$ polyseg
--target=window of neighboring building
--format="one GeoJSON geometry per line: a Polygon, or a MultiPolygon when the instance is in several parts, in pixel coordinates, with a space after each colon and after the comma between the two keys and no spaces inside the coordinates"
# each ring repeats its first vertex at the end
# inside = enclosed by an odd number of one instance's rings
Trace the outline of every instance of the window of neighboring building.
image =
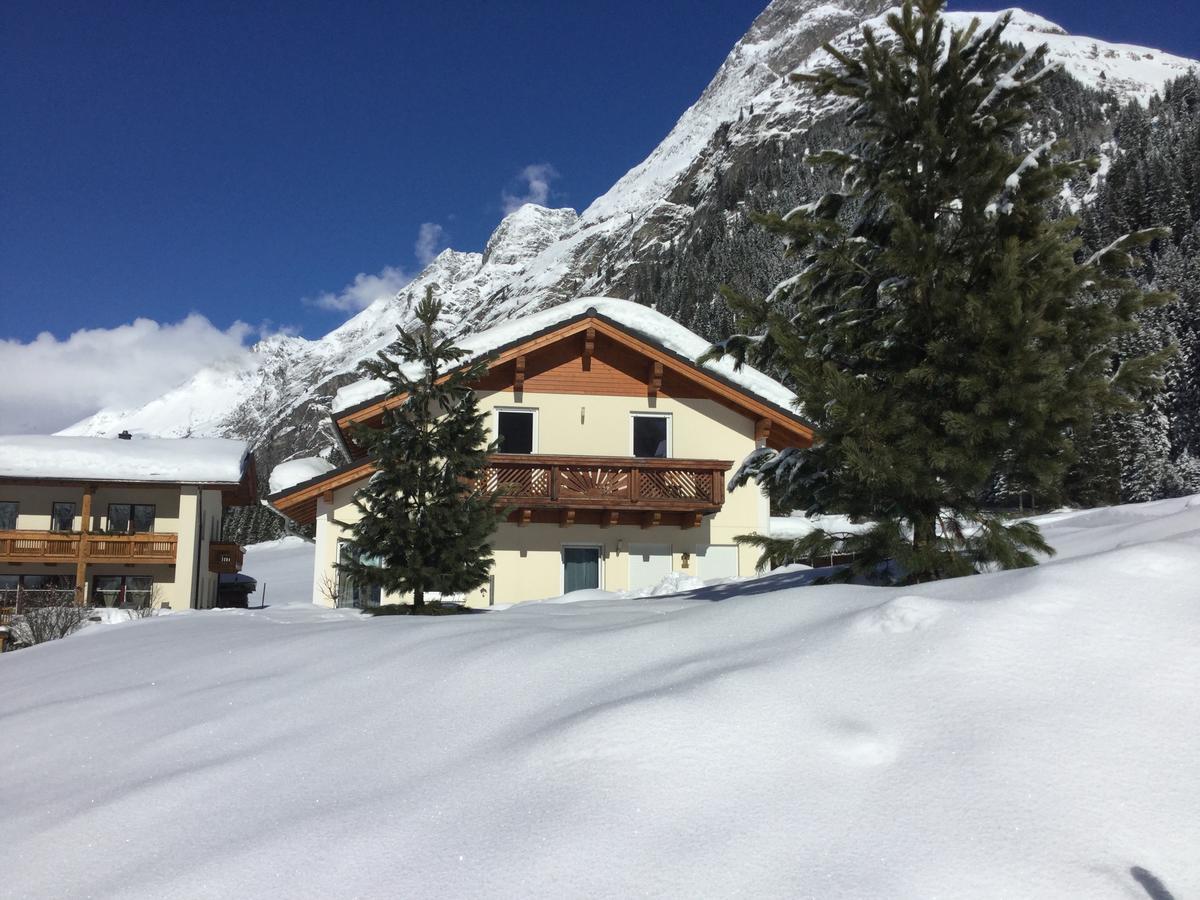
{"type": "Polygon", "coordinates": [[[536,449],[536,410],[497,410],[497,428],[498,452],[517,454],[533,454],[536,449]]]}
{"type": "Polygon", "coordinates": [[[145,533],[153,531],[155,522],[155,506],[151,504],[110,504],[108,508],[108,531],[112,533],[145,533]]]}
{"type": "Polygon", "coordinates": [[[146,607],[152,602],[154,583],[153,576],[133,575],[99,575],[95,577],[93,588],[93,604],[111,607],[120,606],[146,607]]]}
{"type": "Polygon", "coordinates": [[[665,458],[671,456],[670,439],[670,417],[665,415],[633,413],[632,418],[632,446],[633,456],[643,458],[665,458]]]}
{"type": "Polygon", "coordinates": [[[13,530],[17,528],[17,520],[19,504],[15,501],[0,501],[0,530],[13,530]]]}
{"type": "Polygon", "coordinates": [[[68,532],[73,530],[75,514],[75,502],[53,502],[51,516],[51,530],[68,532]]]}
{"type": "Polygon", "coordinates": [[[29,600],[52,599],[48,596],[53,593],[74,595],[75,580],[73,575],[37,575],[5,574],[0,576],[0,606],[17,606],[20,599],[29,600]]]}

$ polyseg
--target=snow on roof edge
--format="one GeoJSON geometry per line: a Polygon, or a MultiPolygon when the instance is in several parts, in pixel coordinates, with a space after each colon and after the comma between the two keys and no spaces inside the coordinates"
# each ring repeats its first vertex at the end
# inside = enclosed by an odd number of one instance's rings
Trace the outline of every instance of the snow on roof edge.
{"type": "MultiPolygon", "coordinates": [[[[652,342],[723,378],[745,391],[793,415],[797,415],[795,394],[773,378],[750,366],[737,369],[729,357],[700,364],[695,361],[710,348],[711,343],[662,313],[636,302],[601,296],[580,298],[504,323],[482,332],[462,338],[458,344],[471,355],[464,363],[480,358],[541,331],[563,324],[592,310],[652,342]]],[[[386,393],[386,383],[377,379],[364,379],[342,387],[335,396],[330,410],[336,415],[375,399],[386,393]]]]}
{"type": "Polygon", "coordinates": [[[56,435],[0,435],[0,479],[32,479],[36,478],[153,483],[234,484],[241,483],[250,449],[246,441],[224,438],[173,438],[135,437],[131,439],[56,435]]]}

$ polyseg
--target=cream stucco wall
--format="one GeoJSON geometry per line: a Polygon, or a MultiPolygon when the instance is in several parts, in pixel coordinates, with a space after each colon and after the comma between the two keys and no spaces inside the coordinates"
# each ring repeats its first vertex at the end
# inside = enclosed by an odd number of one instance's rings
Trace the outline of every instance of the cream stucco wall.
{"type": "MultiPolygon", "coordinates": [[[[752,485],[728,493],[721,512],[705,518],[700,528],[659,527],[574,525],[565,529],[554,525],[501,523],[493,540],[495,559],[492,584],[472,593],[466,600],[473,606],[517,602],[553,596],[562,593],[562,547],[573,543],[601,547],[601,588],[620,591],[629,587],[629,547],[634,544],[670,545],[673,571],[697,574],[696,553],[708,545],[733,545],[735,535],[767,530],[769,511],[767,499],[752,485]]],[[[670,455],[675,458],[732,460],[735,467],[754,449],[754,420],[712,400],[660,398],[651,406],[646,398],[526,393],[518,398],[511,392],[480,392],[480,407],[488,412],[494,435],[496,409],[537,409],[535,452],[541,454],[631,456],[631,416],[635,413],[669,414],[671,421],[670,455]]],[[[334,519],[349,523],[357,520],[357,511],[350,503],[358,484],[336,490],[331,504],[319,499],[317,509],[313,602],[320,605],[333,605],[324,585],[336,580],[333,567],[341,531],[334,519]]],[[[757,554],[749,548],[737,548],[738,572],[732,574],[751,575],[757,554]]],[[[385,598],[385,602],[398,602],[401,598],[385,598]]]]}
{"type": "MultiPolygon", "coordinates": [[[[136,486],[99,484],[93,496],[89,532],[104,532],[108,527],[108,506],[115,503],[151,504],[155,506],[154,532],[178,535],[176,565],[109,565],[89,563],[86,572],[86,596],[89,600],[96,575],[153,575],[160,602],[174,609],[208,608],[215,604],[218,576],[208,570],[209,542],[220,538],[222,515],[222,492],[192,485],[136,486]]],[[[17,526],[19,530],[49,530],[53,502],[74,502],[76,512],[72,529],[80,531],[84,489],[82,485],[53,486],[4,483],[0,485],[0,501],[15,501],[19,504],[17,526]]],[[[74,565],[65,563],[50,566],[23,564],[4,566],[9,574],[74,574],[74,565]]]]}

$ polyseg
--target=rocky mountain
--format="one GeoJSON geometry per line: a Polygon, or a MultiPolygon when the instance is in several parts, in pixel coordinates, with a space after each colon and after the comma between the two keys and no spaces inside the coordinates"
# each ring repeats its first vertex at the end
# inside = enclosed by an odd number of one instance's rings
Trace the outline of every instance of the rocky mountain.
{"type": "MultiPolygon", "coordinates": [[[[280,336],[263,340],[242,363],[212,367],[138,410],[104,410],[68,429],[66,433],[110,435],[122,430],[165,435],[236,435],[253,441],[263,470],[292,457],[332,451],[327,419],[335,390],[352,380],[356,363],[394,338],[395,326],[410,322],[412,300],[434,283],[447,305],[446,324],[463,334],[579,296],[606,294],[651,304],[703,333],[717,334],[728,316],[714,299],[716,285],[726,281],[748,290],[767,289],[784,273],[778,250],[747,218],[751,209],[787,209],[821,189],[821,176],[802,163],[804,153],[840,136],[835,105],[815,103],[785,79],[789,72],[811,68],[827,60],[821,45],[829,40],[847,48],[860,41],[863,22],[880,22],[887,0],[773,0],[733,49],[699,99],[686,110],[661,144],[583,212],[526,205],[503,218],[481,254],[445,250],[397,297],[382,297],[319,340],[280,336]]],[[[1156,51],[1073,36],[1041,17],[1017,10],[1009,33],[1014,41],[1045,44],[1068,76],[1043,115],[1044,128],[1112,156],[1121,151],[1113,140],[1113,125],[1122,107],[1146,103],[1169,82],[1200,64],[1156,51]]],[[[998,13],[952,13],[951,21],[964,26],[974,14],[989,22],[998,13]]],[[[1099,184],[1078,185],[1078,197],[1095,197],[1099,184]]]]}

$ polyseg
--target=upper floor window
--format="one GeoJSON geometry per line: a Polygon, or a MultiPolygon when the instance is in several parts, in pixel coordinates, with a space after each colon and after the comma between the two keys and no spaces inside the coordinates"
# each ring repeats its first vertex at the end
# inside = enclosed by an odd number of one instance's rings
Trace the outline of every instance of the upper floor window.
{"type": "Polygon", "coordinates": [[[155,506],[151,504],[110,504],[108,508],[107,526],[110,533],[144,533],[153,531],[155,522],[155,506]]]}
{"type": "Polygon", "coordinates": [[[536,410],[497,410],[497,424],[496,429],[499,453],[532,454],[536,449],[536,410]]]}
{"type": "Polygon", "coordinates": [[[15,501],[0,501],[0,530],[12,530],[17,528],[17,520],[19,504],[15,501]]]}
{"type": "Polygon", "coordinates": [[[53,502],[51,516],[51,530],[68,532],[74,530],[75,502],[53,502]]]}
{"type": "Polygon", "coordinates": [[[665,458],[671,455],[670,417],[666,415],[633,413],[632,418],[632,448],[633,456],[641,458],[665,458]]]}

